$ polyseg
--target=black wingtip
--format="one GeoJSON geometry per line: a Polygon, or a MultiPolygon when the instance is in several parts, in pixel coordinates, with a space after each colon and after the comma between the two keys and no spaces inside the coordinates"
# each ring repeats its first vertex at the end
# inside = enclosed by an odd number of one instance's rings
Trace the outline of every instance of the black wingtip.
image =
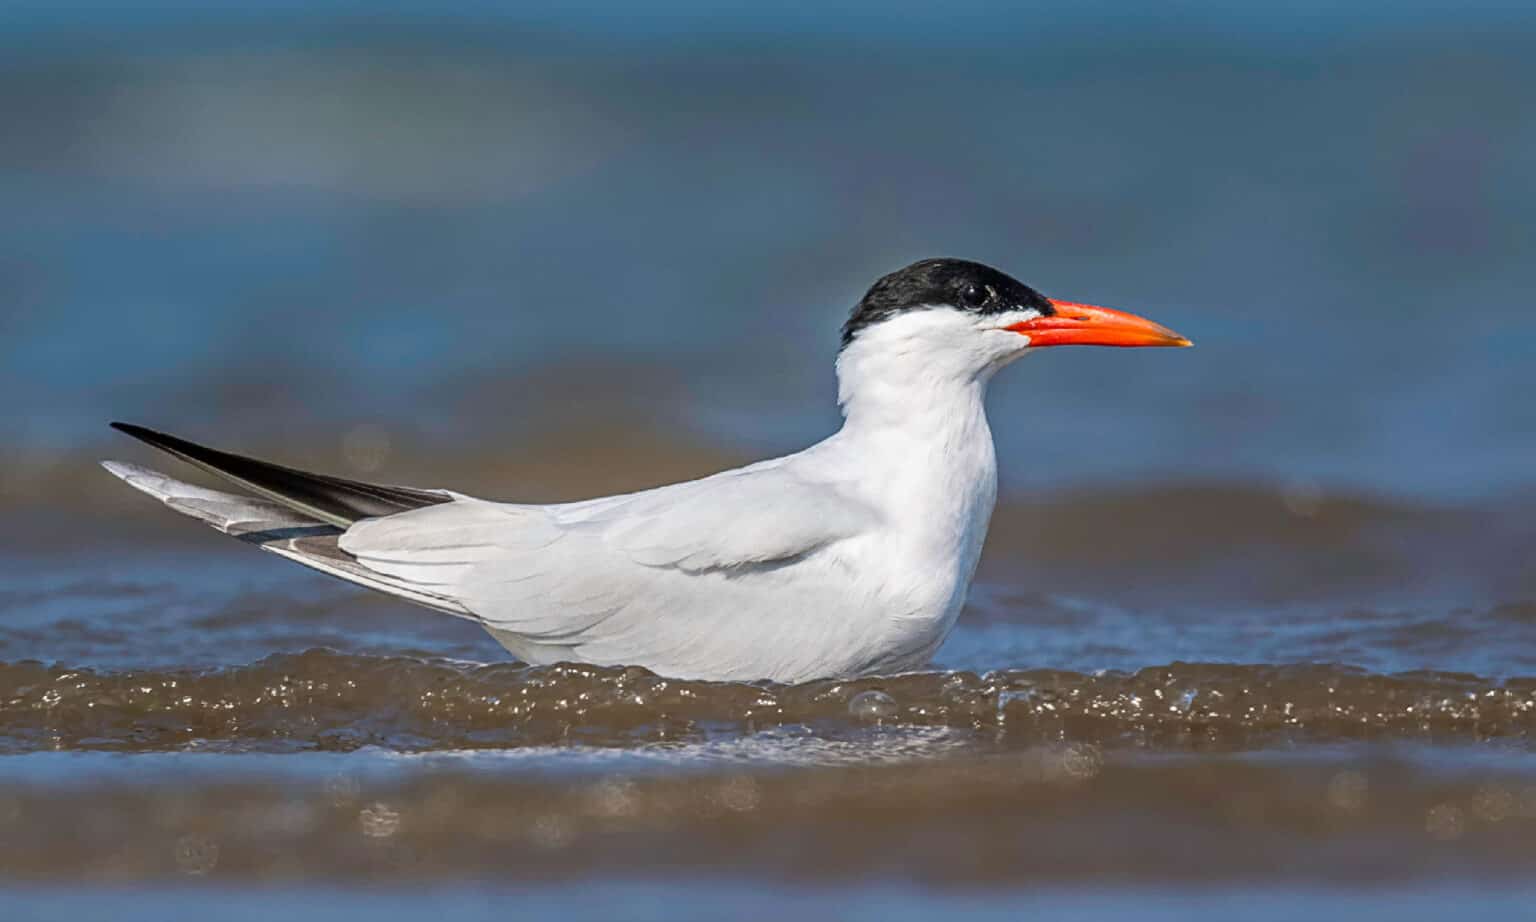
{"type": "Polygon", "coordinates": [[[164,433],[140,425],[118,421],[109,422],[111,428],[135,438],[147,441],[162,439],[175,438],[164,433]]]}
{"type": "Polygon", "coordinates": [[[200,452],[209,452],[210,450],[162,432],[138,425],[119,421],[112,421],[109,425],[114,429],[157,448],[176,454],[197,456],[200,452]]]}
{"type": "Polygon", "coordinates": [[[270,498],[325,521],[344,526],[360,518],[381,516],[449,501],[450,497],[440,492],[365,483],[326,475],[315,474],[211,448],[138,425],[113,421],[111,427],[218,476],[228,479],[254,493],[270,498]]]}

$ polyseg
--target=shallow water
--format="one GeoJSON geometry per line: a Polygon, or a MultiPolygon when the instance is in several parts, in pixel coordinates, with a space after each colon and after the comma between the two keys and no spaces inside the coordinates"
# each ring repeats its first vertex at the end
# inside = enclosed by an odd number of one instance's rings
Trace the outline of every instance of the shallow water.
{"type": "Polygon", "coordinates": [[[347,885],[665,878],[680,867],[750,904],[755,881],[843,889],[850,906],[871,898],[863,882],[890,879],[921,887],[1196,886],[1294,882],[1278,906],[1333,905],[1347,896],[1310,889],[1471,878],[1516,888],[1536,870],[1536,667],[1536,610],[1518,594],[1528,576],[1514,555],[1455,553],[1454,535],[1488,542],[1497,521],[1519,534],[1521,511],[1325,498],[1298,512],[1277,493],[1194,486],[1103,494],[1072,520],[1089,536],[1096,516],[1117,517],[1128,549],[1087,559],[1052,521],[1067,521],[1071,499],[1006,503],[971,604],[930,672],[798,685],[683,682],[636,669],[515,664],[473,625],[384,600],[269,557],[143,502],[130,502],[66,548],[43,540],[6,557],[5,623],[0,628],[0,863],[15,880],[163,881],[190,878],[301,889],[347,885]],[[1138,533],[1169,504],[1190,511],[1191,530],[1176,541],[1138,533]],[[1357,562],[1303,585],[1289,577],[1330,560],[1357,562]]]}
{"type": "Polygon", "coordinates": [[[556,876],[648,876],[683,867],[702,874],[747,871],[761,880],[850,883],[876,874],[928,886],[1029,886],[1084,882],[1236,882],[1258,878],[1357,885],[1458,874],[1514,884],[1536,871],[1536,768],[1524,754],[1419,761],[1411,750],[1325,749],[1304,757],[1156,756],[1107,753],[1086,744],[1039,745],[979,754],[916,738],[888,747],[873,736],[825,764],[776,763],[771,755],[817,748],[786,739],[706,753],[687,746],[643,755],[643,749],[610,759],[573,757],[569,746],[523,755],[399,757],[376,751],[353,757],[282,756],[280,768],[267,759],[221,754],[156,757],[20,756],[0,766],[6,829],[0,856],[14,878],[113,881],[190,876],[237,882],[536,881],[556,876]]]}
{"type": "MultiPolygon", "coordinates": [[[[1280,489],[1186,483],[1005,500],[969,606],[929,672],[799,685],[683,682],[636,669],[516,664],[474,625],[377,597],[262,554],[129,494],[89,516],[80,500],[58,502],[51,517],[18,509],[4,555],[0,668],[0,866],[47,907],[48,882],[141,883],[164,906],[267,886],[344,909],[368,904],[364,889],[411,881],[448,890],[407,902],[472,915],[513,882],[601,881],[617,895],[684,870],[725,906],[754,907],[764,885],[821,893],[848,912],[872,911],[895,881],[931,895],[913,903],[987,915],[986,892],[1056,888],[1062,911],[1129,917],[1158,892],[1214,894],[1264,881],[1276,906],[1304,912],[1349,905],[1349,888],[1421,889],[1429,881],[1482,881],[1491,907],[1536,873],[1536,614],[1523,554],[1534,517],[1522,502],[1436,504],[1332,494],[1297,500],[1280,489]],[[220,891],[178,889],[185,879],[219,884],[220,891]]],[[[717,462],[717,454],[676,448],[659,463],[672,472],[717,462]]],[[[507,475],[532,479],[545,467],[537,458],[507,475]]]]}

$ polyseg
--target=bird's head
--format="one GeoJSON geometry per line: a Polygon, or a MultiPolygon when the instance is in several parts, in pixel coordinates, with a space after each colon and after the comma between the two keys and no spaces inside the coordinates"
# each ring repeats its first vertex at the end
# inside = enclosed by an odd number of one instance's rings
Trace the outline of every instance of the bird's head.
{"type": "Polygon", "coordinates": [[[919,261],[877,280],[861,300],[843,327],[843,350],[905,356],[918,362],[930,362],[961,375],[967,370],[983,377],[1032,349],[1061,345],[1125,346],[1191,346],[1190,340],[1142,317],[1110,309],[1048,298],[999,270],[980,263],[958,259],[938,258],[919,261]]]}

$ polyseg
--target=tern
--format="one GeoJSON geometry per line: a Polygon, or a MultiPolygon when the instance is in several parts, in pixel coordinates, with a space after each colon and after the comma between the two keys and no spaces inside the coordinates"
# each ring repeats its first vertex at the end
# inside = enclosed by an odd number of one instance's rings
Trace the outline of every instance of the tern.
{"type": "Polygon", "coordinates": [[[843,423],[836,433],[803,451],[685,482],[622,495],[551,505],[488,501],[449,490],[377,485],[306,472],[209,448],[139,426],[113,422],[113,427],[237,485],[249,496],[205,489],[132,464],[103,462],[110,472],[175,510],[307,567],[478,623],[523,662],[642,666],[664,676],[689,679],[792,682],[914,670],[927,664],[958,618],[978,563],[996,496],[996,460],[984,404],[987,383],[999,369],[1037,349],[1062,345],[1189,346],[1189,339],[1133,314],[1045,297],[1005,273],[977,262],[945,258],[919,261],[877,280],[847,318],[836,366],[843,423]]]}

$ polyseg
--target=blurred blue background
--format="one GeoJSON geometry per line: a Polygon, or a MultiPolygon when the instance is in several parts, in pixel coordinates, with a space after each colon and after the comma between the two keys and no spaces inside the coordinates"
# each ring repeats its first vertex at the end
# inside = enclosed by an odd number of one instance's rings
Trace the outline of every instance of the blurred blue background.
{"type": "Polygon", "coordinates": [[[1183,352],[1065,351],[1037,357],[999,379],[992,404],[1006,493],[1088,484],[1218,480],[1276,486],[1303,498],[1332,490],[1451,502],[1529,493],[1536,480],[1532,227],[1536,214],[1536,7],[1513,3],[1303,3],[1272,7],[1201,2],[782,4],[649,3],[333,2],[69,4],[11,0],[0,34],[0,322],[0,423],[11,501],[73,496],[74,479],[41,476],[117,447],[104,421],[120,417],[291,460],[330,459],[357,473],[430,475],[443,466],[401,455],[485,459],[481,481],[510,499],[540,492],[494,470],[499,454],[561,432],[591,431],[590,462],[623,468],[637,430],[730,459],[799,448],[837,425],[832,369],[840,320],[873,278],[922,256],[955,255],[990,261],[1051,295],[1143,312],[1191,336],[1200,348],[1183,352]]]}
{"type": "Polygon", "coordinates": [[[1189,894],[1286,919],[1379,910],[1517,915],[1533,880],[1536,548],[1536,4],[1507,2],[830,2],[782,4],[307,0],[100,3],[0,0],[0,731],[0,884],[13,918],[78,918],[80,905],[270,916],[276,904],[401,918],[566,904],[569,914],[749,915],[1002,917],[1024,899],[1082,918],[1174,917],[1189,894]],[[833,369],[842,319],[876,276],[936,254],[983,259],[1053,296],[1145,313],[1196,340],[1192,350],[1050,350],[1000,375],[991,398],[1003,496],[971,602],[934,668],[973,671],[766,691],[646,680],[635,670],[518,669],[482,630],[267,559],[158,508],[95,467],[106,456],[188,470],[106,429],[119,418],[306,468],[514,499],[573,498],[679,479],[807,445],[838,425],[833,369]],[[908,715],[872,726],[837,696],[879,687],[908,715]]]}

